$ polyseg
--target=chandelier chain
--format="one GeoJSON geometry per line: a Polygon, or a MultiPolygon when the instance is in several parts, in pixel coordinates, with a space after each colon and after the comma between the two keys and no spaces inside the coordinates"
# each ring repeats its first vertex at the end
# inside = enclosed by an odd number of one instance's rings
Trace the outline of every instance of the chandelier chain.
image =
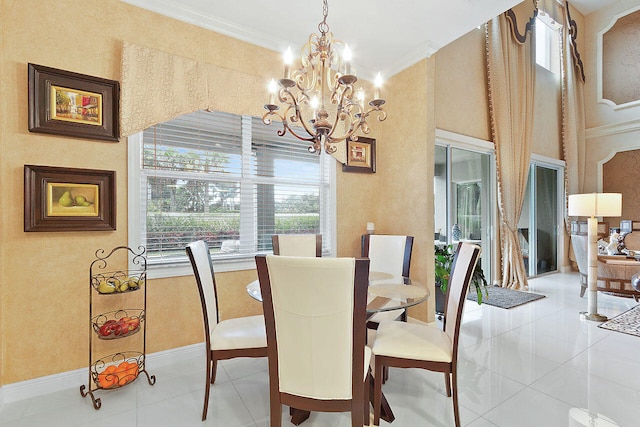
{"type": "Polygon", "coordinates": [[[318,29],[321,34],[327,34],[329,31],[329,27],[326,21],[328,16],[328,0],[323,0],[323,19],[318,25],[318,29]]]}

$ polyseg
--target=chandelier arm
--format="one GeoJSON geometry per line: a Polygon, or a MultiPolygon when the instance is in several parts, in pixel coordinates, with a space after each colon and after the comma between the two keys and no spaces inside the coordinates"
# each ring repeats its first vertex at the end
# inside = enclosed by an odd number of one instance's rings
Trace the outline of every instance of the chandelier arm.
{"type": "MultiPolygon", "coordinates": [[[[281,96],[281,102],[284,102],[288,105],[285,116],[288,116],[289,110],[293,109],[294,111],[291,117],[291,122],[299,122],[310,137],[313,138],[315,134],[315,132],[304,120],[300,112],[300,104],[296,98],[288,89],[284,89],[283,93],[288,96],[281,96]]],[[[308,141],[311,139],[306,139],[301,137],[291,130],[291,127],[287,126],[292,134],[297,138],[303,140],[308,141]]],[[[308,96],[305,92],[300,95],[304,98],[308,99],[308,96]]],[[[283,117],[283,122],[285,120],[283,117]]]]}
{"type": "Polygon", "coordinates": [[[298,135],[288,123],[286,120],[283,120],[283,124],[284,128],[281,135],[279,136],[283,136],[286,132],[286,130],[288,130],[290,134],[297,138],[297,139],[308,142],[312,142],[316,140],[315,139],[313,135],[311,133],[309,137],[305,137],[298,135]]]}
{"type": "MultiPolygon", "coordinates": [[[[327,137],[329,138],[331,144],[333,144],[345,139],[349,138],[355,134],[361,127],[362,122],[359,120],[355,120],[353,121],[358,123],[355,127],[351,126],[349,130],[344,134],[337,137],[331,136],[327,137]]],[[[368,133],[369,132],[364,132],[364,129],[363,131],[364,133],[368,133]]]]}
{"type": "MultiPolygon", "coordinates": [[[[331,130],[327,136],[332,140],[334,139],[339,140],[344,139],[357,131],[358,126],[353,126],[360,121],[359,119],[355,119],[352,113],[346,108],[353,105],[358,105],[358,109],[360,107],[357,103],[353,103],[348,95],[348,94],[353,93],[352,85],[345,85],[343,90],[336,101],[337,107],[336,115],[331,130]],[[350,125],[349,129],[343,138],[332,138],[337,128],[338,123],[342,120],[346,122],[347,118],[348,117],[350,125]]],[[[334,90],[332,95],[337,95],[334,90]]]]}
{"type": "Polygon", "coordinates": [[[278,113],[274,111],[268,111],[262,116],[262,120],[264,124],[269,125],[273,122],[272,118],[269,116],[276,116],[280,121],[284,121],[285,119],[283,116],[278,113]]]}

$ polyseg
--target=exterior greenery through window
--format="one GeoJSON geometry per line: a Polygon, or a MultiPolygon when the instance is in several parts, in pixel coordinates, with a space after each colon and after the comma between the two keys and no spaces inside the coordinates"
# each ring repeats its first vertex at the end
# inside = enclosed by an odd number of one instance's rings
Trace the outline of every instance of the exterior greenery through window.
{"type": "Polygon", "coordinates": [[[214,258],[229,259],[252,258],[257,253],[271,251],[271,235],[278,233],[322,233],[325,247],[330,247],[329,236],[326,231],[331,229],[330,177],[327,156],[310,155],[306,145],[291,137],[279,137],[272,127],[266,127],[259,118],[216,112],[198,111],[146,129],[142,134],[140,179],[141,199],[140,225],[141,241],[146,248],[150,264],[186,262],[185,247],[191,241],[202,239],[207,240],[214,258]]]}

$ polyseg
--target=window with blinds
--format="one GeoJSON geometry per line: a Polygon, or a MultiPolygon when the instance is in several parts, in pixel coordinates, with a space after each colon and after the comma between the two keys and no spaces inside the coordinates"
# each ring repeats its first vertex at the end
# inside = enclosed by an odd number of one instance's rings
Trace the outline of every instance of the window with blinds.
{"type": "Polygon", "coordinates": [[[207,241],[214,259],[225,260],[253,259],[255,253],[271,252],[271,235],[289,233],[322,233],[325,251],[329,252],[334,219],[331,193],[332,189],[330,156],[308,153],[307,144],[289,136],[279,137],[274,126],[265,126],[260,118],[217,112],[198,111],[149,128],[128,142],[138,146],[132,150],[130,180],[138,182],[131,186],[130,204],[139,205],[131,219],[138,227],[130,227],[130,244],[146,246],[149,265],[173,265],[187,262],[185,247],[189,242],[202,239],[207,241]]]}

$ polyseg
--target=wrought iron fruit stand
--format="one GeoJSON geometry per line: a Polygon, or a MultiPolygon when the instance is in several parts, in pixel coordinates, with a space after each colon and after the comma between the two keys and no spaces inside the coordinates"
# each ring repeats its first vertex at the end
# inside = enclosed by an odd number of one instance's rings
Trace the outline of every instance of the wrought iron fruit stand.
{"type": "Polygon", "coordinates": [[[91,328],[89,335],[89,367],[88,384],[80,385],[80,393],[82,397],[90,396],[95,410],[101,409],[101,398],[95,396],[95,392],[101,390],[114,390],[132,384],[143,372],[151,386],[156,382],[155,376],[148,373],[146,369],[146,306],[147,292],[145,247],[139,247],[137,252],[126,246],[118,246],[105,255],[105,250],[99,248],[95,254],[96,259],[91,263],[89,270],[89,316],[91,328]],[[95,313],[98,298],[119,298],[115,304],[120,304],[123,299],[132,299],[123,296],[137,291],[141,297],[134,299],[143,305],[139,308],[123,308],[95,313]],[[140,333],[143,337],[138,341],[136,350],[117,351],[107,355],[96,358],[96,353],[101,355],[102,342],[125,339],[140,333]],[[112,265],[125,262],[125,256],[128,264],[128,269],[112,269],[112,265]]]}

